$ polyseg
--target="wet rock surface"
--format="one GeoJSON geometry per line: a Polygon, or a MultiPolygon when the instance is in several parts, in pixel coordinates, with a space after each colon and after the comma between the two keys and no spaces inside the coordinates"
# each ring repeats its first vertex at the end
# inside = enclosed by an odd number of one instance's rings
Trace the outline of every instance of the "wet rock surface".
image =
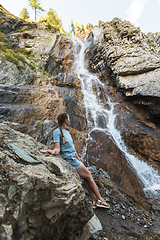
{"type": "Polygon", "coordinates": [[[143,186],[142,182],[138,179],[136,174],[134,170],[127,161],[125,156],[113,142],[106,134],[99,131],[95,131],[91,133],[91,137],[87,142],[87,150],[86,152],[87,154],[86,158],[90,166],[94,165],[100,168],[101,168],[108,173],[112,181],[116,183],[116,185],[120,186],[125,193],[130,196],[132,196],[140,205],[140,203],[145,206],[145,204],[148,209],[151,207],[149,202],[145,201],[145,195],[143,191],[144,186],[143,186]]]}
{"type": "Polygon", "coordinates": [[[117,116],[115,124],[120,131],[127,145],[134,153],[134,154],[138,154],[138,156],[151,164],[156,167],[159,167],[159,157],[160,153],[159,149],[160,143],[160,131],[159,127],[154,124],[153,122],[149,121],[147,121],[144,113],[143,110],[139,111],[134,107],[132,107],[128,109],[122,104],[123,105],[119,105],[116,111],[119,113],[117,116]]]}

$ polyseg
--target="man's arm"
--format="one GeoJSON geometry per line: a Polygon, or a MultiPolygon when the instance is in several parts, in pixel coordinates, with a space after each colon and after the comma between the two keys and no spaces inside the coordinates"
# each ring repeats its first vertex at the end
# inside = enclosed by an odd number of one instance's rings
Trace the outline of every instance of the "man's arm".
{"type": "Polygon", "coordinates": [[[61,143],[57,142],[55,143],[54,144],[54,149],[52,150],[42,150],[39,152],[46,153],[47,152],[53,155],[58,155],[60,151],[60,144],[61,143]]]}

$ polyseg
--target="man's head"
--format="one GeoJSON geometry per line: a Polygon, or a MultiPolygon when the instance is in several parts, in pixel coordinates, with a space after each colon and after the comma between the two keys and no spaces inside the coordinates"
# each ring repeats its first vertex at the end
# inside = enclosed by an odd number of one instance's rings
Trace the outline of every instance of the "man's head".
{"type": "Polygon", "coordinates": [[[58,123],[60,127],[64,124],[63,123],[67,122],[66,123],[68,126],[70,122],[69,117],[67,113],[61,113],[60,115],[59,113],[57,120],[58,118],[58,123]]]}

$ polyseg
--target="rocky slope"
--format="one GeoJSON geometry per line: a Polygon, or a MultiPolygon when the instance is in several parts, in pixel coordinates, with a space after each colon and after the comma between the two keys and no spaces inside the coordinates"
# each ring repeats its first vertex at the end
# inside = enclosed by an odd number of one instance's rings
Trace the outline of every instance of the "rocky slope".
{"type": "Polygon", "coordinates": [[[6,34],[13,32],[18,30],[21,31],[29,29],[35,29],[37,27],[35,23],[29,23],[21,20],[12,14],[8,11],[0,4],[0,31],[6,34]]]}
{"type": "Polygon", "coordinates": [[[0,181],[1,183],[0,187],[1,191],[0,198],[0,220],[1,218],[0,235],[1,239],[27,239],[25,238],[32,239],[75,239],[75,235],[80,236],[83,228],[90,218],[93,216],[92,207],[86,199],[85,194],[78,176],[72,167],[59,157],[55,157],[40,153],[40,149],[46,148],[42,144],[38,143],[32,138],[19,132],[13,130],[3,124],[0,124],[0,160],[1,170],[0,181]]]}
{"type": "Polygon", "coordinates": [[[155,207],[150,208],[149,203],[146,201],[147,210],[136,203],[134,199],[129,197],[118,187],[112,182],[108,174],[101,169],[97,169],[92,166],[90,169],[102,195],[110,204],[110,209],[95,209],[94,211],[102,223],[102,227],[93,212],[92,205],[89,203],[90,197],[87,192],[85,193],[80,179],[72,167],[61,158],[40,153],[40,150],[47,147],[39,143],[32,138],[10,128],[5,124],[0,124],[0,182],[0,217],[1,221],[0,230],[0,235],[1,239],[47,239],[53,239],[84,240],[93,239],[97,240],[116,239],[147,239],[159,239],[160,235],[159,228],[159,210],[155,207]]]}

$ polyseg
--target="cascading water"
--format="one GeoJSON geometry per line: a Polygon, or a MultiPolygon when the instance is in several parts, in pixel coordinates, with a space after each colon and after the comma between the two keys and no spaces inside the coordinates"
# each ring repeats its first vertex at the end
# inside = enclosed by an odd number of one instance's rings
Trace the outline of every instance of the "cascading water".
{"type": "Polygon", "coordinates": [[[121,151],[125,154],[126,158],[129,163],[136,171],[138,176],[142,181],[144,185],[144,191],[149,194],[149,193],[156,194],[160,189],[160,175],[158,171],[143,161],[132,155],[128,152],[126,147],[121,137],[120,132],[116,129],[114,124],[116,116],[114,112],[114,108],[116,103],[111,102],[110,98],[106,94],[104,85],[95,75],[90,73],[85,67],[84,60],[84,54],[87,47],[87,42],[83,43],[79,40],[73,40],[74,45],[76,54],[76,59],[75,63],[74,68],[75,73],[81,82],[81,86],[82,92],[84,96],[84,103],[86,110],[86,115],[89,132],[89,138],[92,131],[97,129],[104,132],[108,135],[110,135],[121,151]],[[76,50],[81,47],[80,51],[76,50]]]}

